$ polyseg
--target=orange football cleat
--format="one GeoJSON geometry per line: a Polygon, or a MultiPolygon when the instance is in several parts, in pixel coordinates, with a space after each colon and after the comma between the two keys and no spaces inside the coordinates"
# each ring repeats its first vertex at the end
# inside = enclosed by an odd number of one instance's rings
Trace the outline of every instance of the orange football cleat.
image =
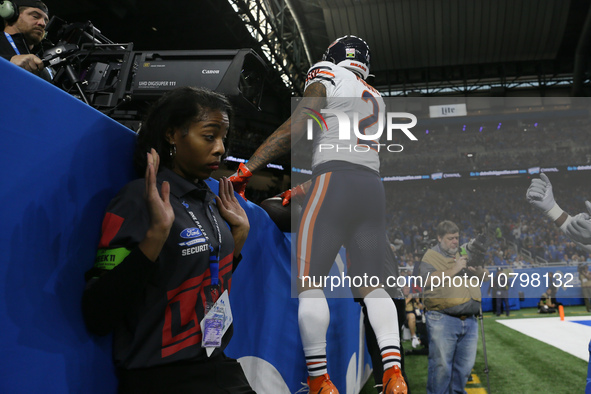
{"type": "Polygon", "coordinates": [[[323,375],[312,378],[308,377],[309,394],[338,394],[338,391],[333,383],[332,383],[328,374],[323,375]]]}
{"type": "Polygon", "coordinates": [[[384,371],[383,377],[383,394],[406,394],[408,391],[407,385],[398,366],[394,366],[384,371]]]}

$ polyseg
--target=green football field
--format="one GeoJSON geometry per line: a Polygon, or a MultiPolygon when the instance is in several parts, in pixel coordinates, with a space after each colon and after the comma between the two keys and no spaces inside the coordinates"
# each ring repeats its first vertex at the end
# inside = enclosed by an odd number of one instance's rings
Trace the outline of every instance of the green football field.
{"type": "MultiPolygon", "coordinates": [[[[517,311],[511,311],[511,316],[496,317],[490,312],[485,313],[483,318],[490,385],[490,393],[500,394],[509,393],[584,393],[587,373],[587,362],[561,350],[502,325],[496,321],[521,318],[543,317],[537,313],[537,309],[528,308],[517,311]]],[[[413,394],[426,392],[428,361],[427,355],[407,354],[405,360],[409,386],[413,394]]],[[[479,324],[479,343],[475,366],[472,372],[472,382],[468,382],[466,390],[469,394],[478,393],[487,393],[487,378],[480,326],[479,324]]],[[[565,317],[587,316],[584,306],[570,306],[565,308],[565,317]]],[[[364,394],[377,393],[373,386],[373,377],[371,377],[360,393],[364,394]]],[[[409,341],[404,341],[403,346],[407,352],[412,349],[409,341]]]]}

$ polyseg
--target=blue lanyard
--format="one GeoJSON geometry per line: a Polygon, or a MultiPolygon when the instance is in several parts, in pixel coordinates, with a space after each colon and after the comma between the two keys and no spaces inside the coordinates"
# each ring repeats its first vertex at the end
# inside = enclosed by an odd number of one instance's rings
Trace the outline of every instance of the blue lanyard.
{"type": "MultiPolygon", "coordinates": [[[[4,33],[7,39],[13,48],[17,55],[19,55],[21,54],[16,45],[11,35],[5,32],[4,33]]],[[[46,69],[48,73],[51,80],[53,80],[54,75],[50,67],[47,67],[46,69]]]]}
{"type": "Polygon", "coordinates": [[[221,232],[218,223],[211,205],[208,205],[218,236],[218,247],[217,254],[215,254],[213,248],[210,243],[210,255],[209,259],[210,263],[211,281],[212,285],[219,285],[219,258],[221,250],[222,243],[221,232]]]}
{"type": "Polygon", "coordinates": [[[209,243],[210,254],[209,258],[209,262],[211,278],[211,284],[215,286],[219,284],[219,257],[221,249],[222,241],[221,233],[218,222],[216,218],[213,210],[211,206],[212,205],[208,205],[213,221],[214,227],[214,233],[217,233],[218,243],[217,254],[203,227],[200,222],[184,200],[182,200],[181,203],[197,226],[202,233],[205,238],[209,243]]]}
{"type": "Polygon", "coordinates": [[[4,32],[5,35],[7,39],[13,48],[17,55],[19,55],[21,54],[16,45],[11,35],[6,32],[4,32]]]}

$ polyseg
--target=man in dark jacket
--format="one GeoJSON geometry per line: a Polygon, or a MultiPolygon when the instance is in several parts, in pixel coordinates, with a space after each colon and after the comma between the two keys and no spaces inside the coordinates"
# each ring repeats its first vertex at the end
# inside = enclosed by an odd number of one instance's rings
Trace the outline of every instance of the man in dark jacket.
{"type": "Polygon", "coordinates": [[[11,1],[5,1],[0,7],[0,15],[3,17],[5,26],[4,30],[4,34],[0,35],[0,56],[14,64],[43,78],[50,81],[51,77],[49,73],[45,68],[41,59],[42,50],[41,43],[45,35],[45,30],[48,20],[48,8],[43,2],[34,0],[13,0],[11,1]]]}

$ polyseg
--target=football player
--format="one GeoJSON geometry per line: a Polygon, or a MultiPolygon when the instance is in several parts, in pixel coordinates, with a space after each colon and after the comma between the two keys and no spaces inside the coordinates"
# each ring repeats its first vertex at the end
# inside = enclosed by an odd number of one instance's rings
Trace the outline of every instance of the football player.
{"type": "MultiPolygon", "coordinates": [[[[349,276],[381,276],[385,250],[385,195],[379,172],[379,137],[374,141],[372,136],[380,135],[385,111],[385,105],[380,93],[366,82],[370,69],[370,48],[362,38],[348,35],[335,40],[326,50],[322,61],[312,66],[308,72],[303,99],[290,118],[273,133],[255,152],[246,164],[240,164],[239,169],[230,179],[243,197],[246,184],[254,171],[290,151],[292,144],[307,134],[310,114],[315,115],[323,129],[313,137],[312,179],[308,190],[296,188],[283,194],[287,200],[295,195],[305,195],[297,238],[298,286],[299,297],[298,320],[309,376],[310,393],[338,393],[327,372],[326,335],[329,325],[330,313],[324,290],[304,278],[318,278],[327,275],[340,248],[344,245],[352,263],[348,272],[349,276]],[[354,114],[352,128],[341,133],[339,114],[354,114]],[[350,139],[343,138],[348,130],[350,139]]],[[[400,370],[401,352],[396,308],[391,298],[381,285],[372,287],[368,285],[355,289],[366,305],[369,319],[380,348],[384,370],[383,379],[383,393],[407,393],[407,387],[400,370]]]]}

